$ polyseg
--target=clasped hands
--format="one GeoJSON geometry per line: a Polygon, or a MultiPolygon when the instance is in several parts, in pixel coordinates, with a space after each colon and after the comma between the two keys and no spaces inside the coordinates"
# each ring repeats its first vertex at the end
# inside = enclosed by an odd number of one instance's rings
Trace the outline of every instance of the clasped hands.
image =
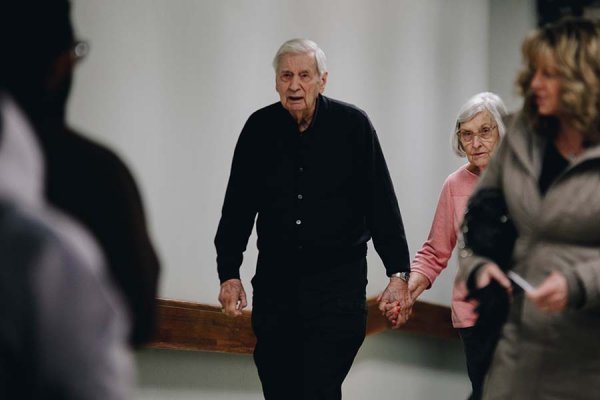
{"type": "MultiPolygon", "coordinates": [[[[427,286],[428,282],[425,277],[417,273],[411,275],[410,284],[399,278],[392,277],[386,288],[378,297],[379,309],[383,316],[389,320],[394,330],[405,324],[408,320],[411,314],[414,301],[427,286]]],[[[222,311],[225,315],[236,317],[242,315],[242,311],[247,305],[247,300],[245,291],[241,282],[239,279],[229,279],[221,284],[219,296],[219,301],[222,306],[222,311]]]]}
{"type": "MultiPolygon", "coordinates": [[[[378,297],[379,309],[386,318],[392,323],[392,327],[395,329],[407,322],[411,312],[413,301],[406,282],[399,278],[393,277],[384,291],[378,297]]],[[[219,296],[219,301],[222,306],[222,311],[225,315],[235,317],[242,315],[242,311],[247,305],[247,300],[245,291],[241,282],[239,279],[229,279],[221,284],[219,296]]]]}
{"type": "Polygon", "coordinates": [[[392,325],[392,329],[396,329],[405,324],[408,320],[412,311],[413,300],[408,287],[408,283],[401,279],[400,278],[392,277],[385,290],[378,296],[377,300],[379,304],[378,308],[384,317],[388,319],[392,325]]]}

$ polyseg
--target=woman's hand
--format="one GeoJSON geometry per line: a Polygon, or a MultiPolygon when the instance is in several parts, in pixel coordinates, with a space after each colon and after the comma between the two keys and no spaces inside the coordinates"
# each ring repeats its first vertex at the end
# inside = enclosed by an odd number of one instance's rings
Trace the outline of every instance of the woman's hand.
{"type": "Polygon", "coordinates": [[[492,263],[484,264],[480,269],[476,271],[475,282],[476,288],[480,289],[490,284],[494,280],[507,290],[510,295],[512,292],[512,287],[511,283],[509,279],[496,264],[492,263]]]}
{"type": "Polygon", "coordinates": [[[527,292],[527,298],[539,309],[546,312],[557,313],[565,310],[568,302],[568,288],[567,281],[564,275],[556,271],[554,271],[536,288],[534,290],[527,292]]]}
{"type": "Polygon", "coordinates": [[[411,272],[408,284],[408,288],[413,302],[414,303],[420,294],[429,287],[430,283],[429,279],[424,275],[418,272],[411,272]]]}

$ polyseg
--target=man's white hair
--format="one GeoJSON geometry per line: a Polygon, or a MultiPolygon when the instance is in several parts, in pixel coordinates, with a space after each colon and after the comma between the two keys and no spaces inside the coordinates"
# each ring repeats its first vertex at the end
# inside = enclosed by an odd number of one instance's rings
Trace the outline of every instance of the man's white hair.
{"type": "Polygon", "coordinates": [[[282,56],[289,54],[307,54],[314,53],[318,73],[321,78],[327,70],[326,63],[326,57],[323,51],[314,41],[306,39],[296,38],[287,41],[281,45],[273,60],[273,66],[276,73],[278,70],[282,56]]]}

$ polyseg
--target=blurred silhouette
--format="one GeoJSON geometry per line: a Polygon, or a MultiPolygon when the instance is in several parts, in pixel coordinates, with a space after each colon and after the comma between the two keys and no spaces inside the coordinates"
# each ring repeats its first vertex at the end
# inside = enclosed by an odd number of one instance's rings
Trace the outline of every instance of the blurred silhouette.
{"type": "Polygon", "coordinates": [[[84,42],[76,41],[70,19],[70,3],[66,0],[21,0],[17,2],[1,2],[0,49],[3,56],[0,65],[0,77],[11,94],[29,117],[40,140],[46,158],[46,194],[50,203],[79,220],[97,239],[106,257],[111,274],[125,298],[132,321],[131,344],[137,347],[150,339],[155,328],[157,287],[159,271],[159,263],[148,233],[141,197],[133,177],[119,157],[110,150],[75,132],[66,125],[65,111],[75,64],[86,54],[88,47],[84,42]]]}
{"type": "Polygon", "coordinates": [[[480,290],[496,281],[511,297],[507,320],[503,327],[484,385],[483,399],[503,400],[550,399],[556,400],[597,399],[600,388],[600,350],[596,344],[600,333],[600,212],[597,201],[600,178],[600,30],[598,22],[581,18],[569,18],[537,29],[525,39],[522,46],[523,68],[518,77],[518,86],[524,99],[523,106],[481,179],[474,197],[484,190],[499,190],[518,234],[508,267],[533,286],[520,290],[513,286],[497,261],[472,249],[461,252],[459,278],[480,290]]]}
{"type": "Polygon", "coordinates": [[[133,381],[133,363],[128,343],[129,325],[122,300],[108,276],[102,255],[96,243],[86,231],[69,218],[48,206],[43,197],[43,161],[41,151],[32,131],[22,112],[0,86],[0,399],[123,400],[129,398],[133,381]]]}

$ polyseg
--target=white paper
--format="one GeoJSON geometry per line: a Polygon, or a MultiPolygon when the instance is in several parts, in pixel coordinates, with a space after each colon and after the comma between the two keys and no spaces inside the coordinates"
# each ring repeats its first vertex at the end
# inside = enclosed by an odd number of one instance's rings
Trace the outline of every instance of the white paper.
{"type": "Polygon", "coordinates": [[[533,291],[535,288],[528,282],[522,277],[513,271],[508,271],[507,275],[512,281],[520,287],[527,292],[533,291]]]}

